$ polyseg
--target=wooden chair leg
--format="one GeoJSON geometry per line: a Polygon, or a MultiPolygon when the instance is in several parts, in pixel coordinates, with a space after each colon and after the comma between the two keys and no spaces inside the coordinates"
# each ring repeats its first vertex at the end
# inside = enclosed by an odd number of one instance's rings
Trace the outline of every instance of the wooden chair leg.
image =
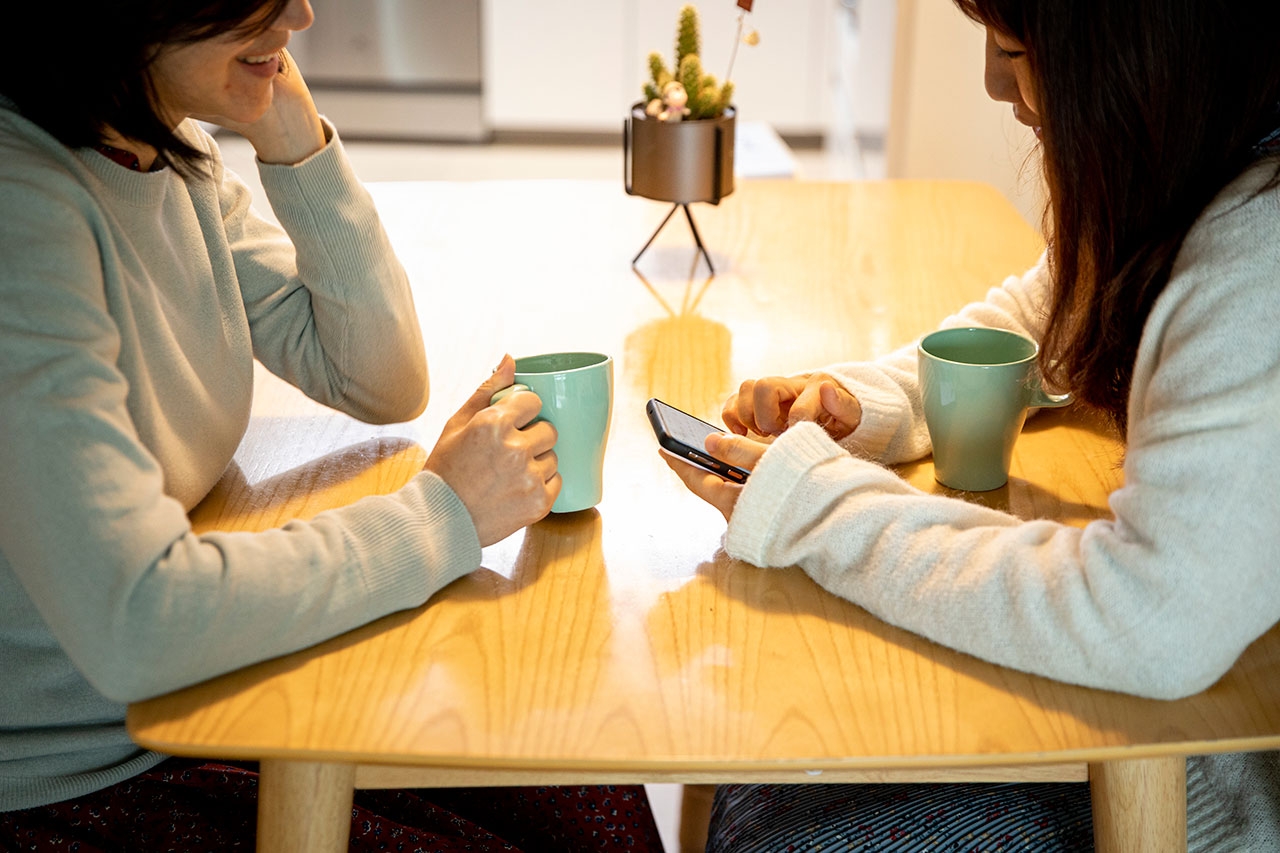
{"type": "Polygon", "coordinates": [[[1185,757],[1164,757],[1160,758],[1116,761],[1089,765],[1095,848],[1098,853],[1165,853],[1169,851],[1186,851],[1186,780],[1185,757]]]}
{"type": "Polygon", "coordinates": [[[257,848],[262,853],[342,853],[347,850],[355,779],[355,765],[265,760],[260,765],[257,848]]]}
{"type": "Polygon", "coordinates": [[[716,785],[684,784],[682,788],[679,840],[681,853],[703,853],[707,843],[710,818],[716,785]]]}

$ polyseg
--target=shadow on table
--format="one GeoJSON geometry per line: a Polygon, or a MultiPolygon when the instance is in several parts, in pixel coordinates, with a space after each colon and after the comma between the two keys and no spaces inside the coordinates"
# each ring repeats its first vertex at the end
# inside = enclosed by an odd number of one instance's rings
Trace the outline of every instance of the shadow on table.
{"type": "MultiPolygon", "coordinates": [[[[814,705],[834,707],[837,718],[848,719],[848,728],[900,724],[866,719],[864,709],[882,707],[886,690],[893,698],[891,714],[898,722],[915,719],[921,702],[941,704],[942,721],[952,733],[931,732],[927,735],[972,742],[965,754],[1001,754],[1003,733],[990,733],[991,702],[999,701],[1008,715],[1014,707],[1027,707],[1026,715],[1008,717],[1009,725],[1028,728],[1042,752],[1064,747],[1084,732],[1091,741],[1118,745],[1205,740],[1206,720],[1215,728],[1268,734],[1275,722],[1256,717],[1257,701],[1242,703],[1234,697],[1257,694],[1259,685],[1280,702],[1280,641],[1269,634],[1248,650],[1225,677],[1209,689],[1188,699],[1167,702],[1066,684],[980,660],[884,622],[862,608],[822,589],[799,569],[763,569],[733,560],[721,551],[699,566],[698,580],[667,594],[650,615],[650,631],[663,643],[662,624],[700,612],[707,623],[704,630],[684,634],[700,641],[698,647],[658,648],[655,658],[679,669],[680,678],[722,680],[709,669],[731,665],[746,668],[759,683],[788,684],[785,695],[749,700],[790,703],[791,711],[773,711],[768,717],[804,727],[814,705]],[[838,673],[822,668],[817,661],[841,661],[838,673]]],[[[1230,743],[1216,743],[1197,751],[1228,751],[1230,743]]]]}
{"type": "Polygon", "coordinates": [[[294,519],[308,519],[323,511],[349,505],[365,495],[390,493],[398,489],[421,470],[427,455],[422,447],[408,438],[378,437],[342,448],[252,483],[239,462],[233,461],[217,484],[188,515],[197,532],[214,529],[256,531],[278,527],[294,519]]]}

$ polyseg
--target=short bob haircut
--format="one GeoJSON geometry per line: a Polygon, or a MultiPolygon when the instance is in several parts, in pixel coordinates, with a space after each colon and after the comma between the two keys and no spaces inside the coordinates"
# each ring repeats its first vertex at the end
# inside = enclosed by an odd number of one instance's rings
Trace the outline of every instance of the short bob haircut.
{"type": "Polygon", "coordinates": [[[19,111],[70,148],[91,147],[103,142],[105,129],[156,148],[159,160],[188,176],[202,167],[205,155],[179,138],[157,114],[150,68],[163,49],[236,32],[250,37],[265,30],[283,11],[289,0],[119,0],[115,2],[78,0],[71,3],[43,3],[40,13],[29,7],[21,35],[11,32],[0,55],[0,92],[15,102],[19,111]]]}
{"type": "MultiPolygon", "coordinates": [[[[1053,290],[1040,367],[1054,383],[1109,414],[1122,432],[1127,426],[1127,406],[1137,348],[1151,308],[1168,281],[1183,239],[1214,196],[1251,164],[1268,153],[1257,144],[1280,125],[1280,0],[1177,0],[953,0],[966,15],[1022,43],[1036,84],[1044,170],[1050,198],[1045,223],[1053,290]]],[[[1276,172],[1264,190],[1277,183],[1276,172]]]]}

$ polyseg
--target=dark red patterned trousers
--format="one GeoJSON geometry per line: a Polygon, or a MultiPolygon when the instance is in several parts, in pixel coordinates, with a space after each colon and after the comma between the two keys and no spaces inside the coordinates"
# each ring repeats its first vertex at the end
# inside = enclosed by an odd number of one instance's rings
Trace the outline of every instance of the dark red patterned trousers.
{"type": "MultiPolygon", "coordinates": [[[[642,786],[527,787],[357,791],[352,814],[350,851],[403,851],[407,853],[489,853],[494,850],[532,853],[574,853],[578,851],[662,851],[661,841],[642,786]]],[[[81,853],[116,853],[120,851],[180,851],[184,853],[254,849],[258,776],[255,766],[171,758],[144,774],[93,794],[44,807],[0,813],[0,850],[81,853]]]]}

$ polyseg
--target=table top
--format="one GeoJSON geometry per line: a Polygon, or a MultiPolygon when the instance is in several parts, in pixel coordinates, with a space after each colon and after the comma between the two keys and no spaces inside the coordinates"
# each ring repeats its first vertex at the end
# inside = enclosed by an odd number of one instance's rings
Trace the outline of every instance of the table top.
{"type": "MultiPolygon", "coordinates": [[[[424,607],[399,613],[314,647],[129,707],[128,729],[140,744],[173,754],[471,768],[684,771],[946,767],[1102,760],[1280,746],[1280,633],[1274,630],[1253,645],[1219,684],[1185,701],[1161,702],[1067,685],[982,662],[894,628],[821,589],[797,569],[765,570],[732,561],[721,551],[722,517],[686,491],[659,456],[642,407],[653,395],[715,422],[721,401],[744,379],[880,355],[932,328],[947,314],[1036,261],[1041,240],[993,189],[973,183],[748,181],[719,205],[691,208],[718,273],[709,278],[682,217],[673,218],[633,272],[630,261],[670,207],[624,194],[620,182],[391,183],[369,187],[413,283],[432,370],[432,402],[414,423],[375,428],[325,410],[261,372],[253,423],[227,477],[191,516],[198,529],[262,529],[399,486],[419,469],[442,424],[506,351],[518,356],[557,350],[598,350],[615,356],[615,404],[605,468],[605,500],[595,509],[547,519],[484,551],[483,568],[439,592],[424,607]]],[[[1107,496],[1120,482],[1121,447],[1103,426],[1068,408],[1034,417],[1017,445],[1010,484],[992,493],[968,496],[1027,518],[1046,517],[1081,525],[1108,514],[1107,496]]],[[[927,460],[901,469],[913,485],[943,494],[927,460]]]]}

